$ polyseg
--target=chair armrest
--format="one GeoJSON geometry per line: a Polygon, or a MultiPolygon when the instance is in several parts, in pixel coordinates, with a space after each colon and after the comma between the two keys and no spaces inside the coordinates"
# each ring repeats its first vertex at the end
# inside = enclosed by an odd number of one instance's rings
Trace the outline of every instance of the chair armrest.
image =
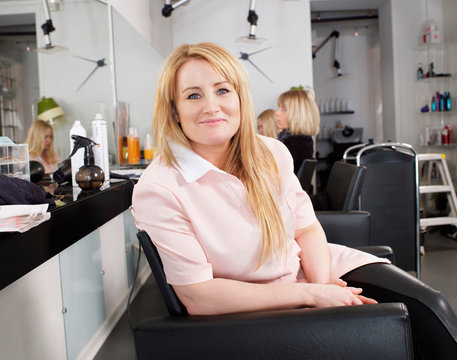
{"type": "Polygon", "coordinates": [[[370,213],[365,211],[316,211],[316,215],[326,234],[328,242],[353,247],[370,246],[370,213]]]}
{"type": "Polygon", "coordinates": [[[276,359],[280,360],[307,359],[336,359],[359,360],[413,359],[409,317],[406,307],[399,303],[386,303],[384,304],[312,309],[304,309],[211,316],[200,316],[153,318],[144,319],[135,327],[134,334],[138,359],[245,359],[276,359]]]}
{"type": "Polygon", "coordinates": [[[371,245],[373,246],[369,246],[357,247],[357,249],[371,254],[381,258],[385,258],[391,261],[392,264],[395,264],[395,261],[393,249],[389,246],[381,246],[375,245],[377,246],[371,245]]]}

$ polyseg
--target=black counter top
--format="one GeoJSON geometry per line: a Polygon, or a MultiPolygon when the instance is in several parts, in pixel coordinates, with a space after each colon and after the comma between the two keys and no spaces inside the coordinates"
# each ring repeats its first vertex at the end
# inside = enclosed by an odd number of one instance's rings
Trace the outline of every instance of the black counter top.
{"type": "Polygon", "coordinates": [[[48,260],[129,208],[131,201],[133,185],[130,181],[112,182],[108,188],[97,192],[78,197],[77,201],[72,201],[65,205],[57,208],[51,212],[51,219],[23,233],[14,232],[0,233],[0,290],[4,288],[48,260]]]}

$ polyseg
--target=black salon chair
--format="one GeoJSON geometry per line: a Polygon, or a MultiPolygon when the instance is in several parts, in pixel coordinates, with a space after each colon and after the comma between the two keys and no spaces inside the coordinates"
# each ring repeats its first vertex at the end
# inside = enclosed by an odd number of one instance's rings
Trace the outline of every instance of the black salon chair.
{"type": "Polygon", "coordinates": [[[315,159],[304,159],[298,170],[296,175],[299,180],[303,190],[307,192],[308,193],[310,193],[311,186],[311,182],[317,165],[317,160],[315,159]]]}
{"type": "Polygon", "coordinates": [[[326,187],[324,191],[310,196],[315,211],[349,211],[357,209],[358,205],[358,202],[366,172],[366,167],[347,163],[341,161],[337,161],[333,165],[331,169],[326,187]]]}
{"type": "Polygon", "coordinates": [[[188,316],[187,312],[171,286],[167,283],[159,255],[147,233],[140,231],[138,237],[165,302],[170,315],[165,317],[153,317],[144,319],[135,325],[134,336],[137,359],[270,359],[286,360],[291,359],[345,359],[350,360],[375,359],[413,359],[411,337],[408,312],[404,305],[399,303],[391,303],[359,306],[258,312],[213,316],[188,316]]]}

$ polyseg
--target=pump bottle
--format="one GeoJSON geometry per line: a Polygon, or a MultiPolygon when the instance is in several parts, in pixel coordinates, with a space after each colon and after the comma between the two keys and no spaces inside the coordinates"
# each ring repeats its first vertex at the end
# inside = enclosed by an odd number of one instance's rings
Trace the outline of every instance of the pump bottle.
{"type": "MultiPolygon", "coordinates": [[[[84,150],[81,148],[76,151],[71,158],[71,181],[73,186],[78,186],[76,179],[76,174],[79,169],[84,165],[84,150]]],[[[76,135],[86,137],[86,131],[82,125],[80,121],[76,120],[74,124],[70,130],[70,149],[74,149],[74,139],[72,139],[72,135],[76,135]]]]}

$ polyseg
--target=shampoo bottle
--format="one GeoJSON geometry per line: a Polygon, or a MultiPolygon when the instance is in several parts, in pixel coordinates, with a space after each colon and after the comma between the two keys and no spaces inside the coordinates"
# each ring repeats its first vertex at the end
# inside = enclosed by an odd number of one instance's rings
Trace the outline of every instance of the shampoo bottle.
{"type": "Polygon", "coordinates": [[[92,122],[92,139],[97,145],[94,146],[94,151],[95,165],[98,165],[103,171],[105,175],[105,181],[109,181],[109,164],[108,147],[107,130],[107,126],[106,122],[102,117],[102,115],[98,113],[92,122]]]}
{"type": "Polygon", "coordinates": [[[145,138],[144,149],[144,159],[147,164],[148,164],[152,161],[153,157],[153,151],[152,138],[150,134],[148,133],[147,133],[145,138]]]}
{"type": "MultiPolygon", "coordinates": [[[[80,147],[76,152],[71,158],[71,174],[72,172],[71,181],[73,186],[78,186],[76,179],[76,174],[80,168],[84,165],[84,149],[80,147]]],[[[74,149],[74,139],[72,139],[72,135],[76,135],[86,137],[86,131],[82,125],[80,121],[76,120],[70,130],[70,149],[74,149]]]]}

